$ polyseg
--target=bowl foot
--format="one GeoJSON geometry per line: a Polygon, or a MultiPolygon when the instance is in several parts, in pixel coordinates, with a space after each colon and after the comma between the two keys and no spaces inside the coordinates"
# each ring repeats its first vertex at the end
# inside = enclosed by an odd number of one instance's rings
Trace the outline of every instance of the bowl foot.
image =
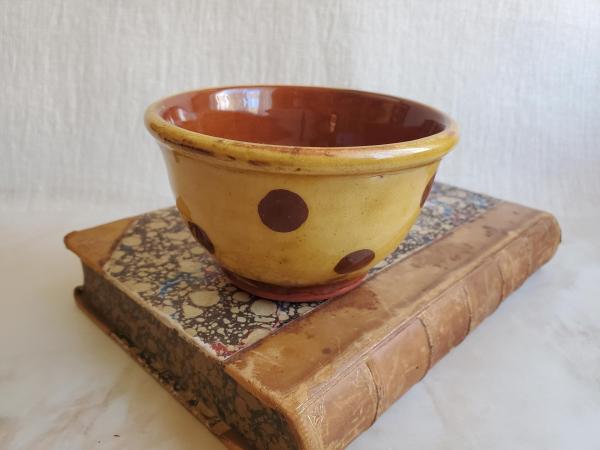
{"type": "Polygon", "coordinates": [[[322,301],[339,296],[351,290],[361,284],[367,275],[363,275],[357,278],[327,284],[302,287],[287,287],[274,285],[245,278],[223,268],[224,272],[235,286],[254,295],[271,300],[293,302],[301,302],[322,301]]]}

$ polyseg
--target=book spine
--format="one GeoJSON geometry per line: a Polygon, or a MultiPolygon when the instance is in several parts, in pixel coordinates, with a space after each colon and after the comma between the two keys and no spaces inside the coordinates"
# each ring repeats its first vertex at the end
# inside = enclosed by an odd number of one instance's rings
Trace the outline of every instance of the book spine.
{"type": "Polygon", "coordinates": [[[424,310],[371,351],[366,358],[330,389],[325,392],[304,411],[299,424],[304,431],[303,448],[323,448],[332,449],[343,448],[358,435],[371,426],[376,419],[413,385],[422,379],[431,367],[466,337],[469,332],[496,310],[504,298],[517,288],[534,272],[552,257],[560,241],[560,229],[554,217],[544,214],[534,225],[512,239],[499,251],[485,258],[478,267],[444,291],[424,310]]]}

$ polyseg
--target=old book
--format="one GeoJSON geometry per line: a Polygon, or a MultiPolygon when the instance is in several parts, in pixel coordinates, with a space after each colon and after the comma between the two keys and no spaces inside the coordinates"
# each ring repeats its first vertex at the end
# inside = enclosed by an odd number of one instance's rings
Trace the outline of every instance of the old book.
{"type": "Polygon", "coordinates": [[[194,241],[174,207],[72,233],[65,238],[66,245],[82,259],[85,283],[75,291],[80,305],[186,407],[231,448],[290,449],[342,449],[423,376],[443,356],[500,305],[501,301],[553,255],[560,240],[560,228],[551,214],[437,183],[418,221],[399,248],[371,271],[366,282],[346,295],[320,303],[274,302],[254,297],[233,287],[207,253],[194,241]]]}

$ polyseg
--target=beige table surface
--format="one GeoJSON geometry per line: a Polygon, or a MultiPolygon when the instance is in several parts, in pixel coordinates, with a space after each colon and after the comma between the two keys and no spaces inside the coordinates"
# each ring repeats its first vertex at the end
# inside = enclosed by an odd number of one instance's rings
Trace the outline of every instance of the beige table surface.
{"type": "MultiPolygon", "coordinates": [[[[350,449],[600,449],[600,237],[598,212],[587,217],[561,218],[564,241],[555,258],[506,301],[497,312],[429,372],[428,376],[388,410],[371,428],[350,445],[350,449]]],[[[222,449],[221,444],[132,360],[75,307],[71,289],[82,281],[79,260],[62,246],[64,233],[139,212],[129,204],[101,208],[94,205],[53,208],[47,204],[44,211],[24,213],[6,211],[0,216],[0,278],[2,289],[0,321],[0,449],[222,449]]]]}

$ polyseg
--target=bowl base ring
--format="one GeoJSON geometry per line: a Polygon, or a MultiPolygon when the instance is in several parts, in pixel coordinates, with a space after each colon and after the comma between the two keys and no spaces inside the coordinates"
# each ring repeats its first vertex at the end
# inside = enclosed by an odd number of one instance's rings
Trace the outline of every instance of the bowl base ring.
{"type": "Polygon", "coordinates": [[[225,269],[223,271],[232,283],[238,288],[257,296],[271,300],[291,302],[301,302],[322,301],[342,295],[360,285],[366,279],[366,274],[352,279],[326,284],[302,287],[289,287],[274,285],[253,280],[243,277],[225,269]]]}

